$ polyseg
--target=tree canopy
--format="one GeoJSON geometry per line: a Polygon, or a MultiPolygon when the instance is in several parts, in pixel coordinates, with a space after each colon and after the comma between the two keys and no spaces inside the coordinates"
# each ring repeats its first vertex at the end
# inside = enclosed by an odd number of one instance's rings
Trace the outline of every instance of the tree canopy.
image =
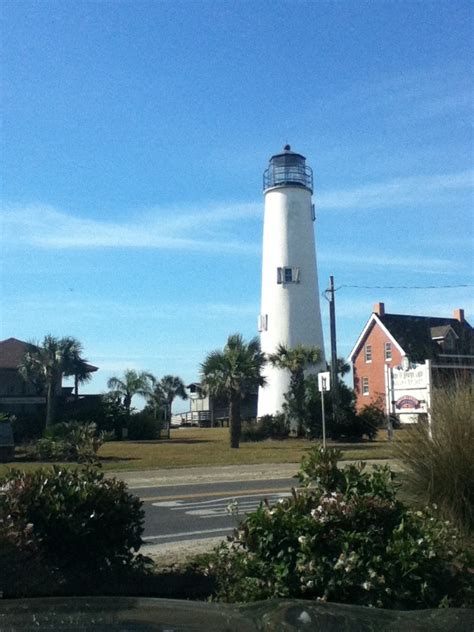
{"type": "Polygon", "coordinates": [[[286,370],[290,373],[290,390],[286,397],[287,401],[287,412],[289,417],[290,425],[296,431],[298,435],[302,434],[303,423],[305,414],[305,378],[304,373],[306,369],[317,364],[321,361],[322,354],[320,349],[314,346],[308,346],[298,345],[292,348],[279,344],[275,353],[269,355],[268,360],[272,365],[281,369],[286,370]]]}
{"type": "Polygon", "coordinates": [[[240,334],[233,334],[228,337],[227,342],[223,350],[217,350],[210,353],[201,366],[202,382],[204,387],[211,396],[226,395],[229,405],[230,444],[232,448],[239,448],[241,428],[241,418],[240,409],[242,397],[265,383],[265,378],[262,374],[265,361],[265,357],[260,348],[259,340],[255,337],[247,343],[240,334]]]}
{"type": "Polygon", "coordinates": [[[143,371],[139,372],[132,369],[126,369],[122,378],[116,377],[112,377],[108,380],[107,385],[110,390],[118,395],[122,398],[124,406],[125,406],[129,415],[130,413],[132,398],[136,395],[140,395],[146,398],[152,391],[152,386],[155,381],[154,377],[149,373],[143,371]]]}
{"type": "Polygon", "coordinates": [[[82,356],[83,349],[81,343],[73,337],[58,338],[47,334],[41,344],[26,353],[19,368],[19,372],[25,380],[34,382],[37,386],[44,386],[46,390],[46,425],[52,424],[56,421],[57,399],[60,394],[63,376],[75,375],[80,382],[88,379],[87,362],[82,356]]]}

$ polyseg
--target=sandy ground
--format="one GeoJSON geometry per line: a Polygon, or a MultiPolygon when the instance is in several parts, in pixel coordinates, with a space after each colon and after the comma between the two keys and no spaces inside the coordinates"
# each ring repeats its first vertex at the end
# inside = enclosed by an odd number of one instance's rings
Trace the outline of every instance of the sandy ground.
{"type": "Polygon", "coordinates": [[[216,546],[226,538],[221,537],[215,537],[198,540],[187,540],[164,544],[145,545],[141,547],[140,553],[153,559],[159,568],[171,568],[177,566],[183,566],[192,561],[195,556],[209,552],[216,546]]]}

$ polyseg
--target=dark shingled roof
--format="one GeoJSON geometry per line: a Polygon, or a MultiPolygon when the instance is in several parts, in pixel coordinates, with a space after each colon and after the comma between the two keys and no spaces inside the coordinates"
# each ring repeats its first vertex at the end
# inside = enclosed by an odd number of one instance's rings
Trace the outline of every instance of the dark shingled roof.
{"type": "Polygon", "coordinates": [[[17,369],[21,363],[26,352],[30,351],[32,352],[37,350],[36,346],[32,344],[24,342],[15,338],[9,338],[0,342],[0,368],[5,369],[17,369]]]}
{"type": "MultiPolygon", "coordinates": [[[[26,352],[33,352],[39,349],[38,347],[32,344],[13,338],[9,338],[0,342],[0,369],[17,369],[21,363],[26,352]]],[[[99,368],[87,363],[85,365],[88,372],[93,372],[98,370],[99,368]]]]}
{"type": "Polygon", "coordinates": [[[461,322],[453,318],[445,318],[389,314],[382,315],[379,319],[401,346],[412,361],[422,361],[436,358],[440,350],[437,342],[432,339],[432,329],[440,331],[450,326],[458,337],[457,354],[474,354],[474,336],[473,329],[467,321],[461,322]]]}

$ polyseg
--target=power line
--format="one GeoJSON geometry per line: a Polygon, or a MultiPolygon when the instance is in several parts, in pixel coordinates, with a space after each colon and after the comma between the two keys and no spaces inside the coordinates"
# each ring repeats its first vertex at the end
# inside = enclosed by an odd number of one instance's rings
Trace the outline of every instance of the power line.
{"type": "Polygon", "coordinates": [[[336,288],[335,287],[335,291],[346,288],[367,289],[412,289],[416,290],[421,289],[436,289],[459,288],[465,288],[474,287],[474,284],[441,285],[416,286],[398,285],[389,286],[385,285],[371,285],[373,286],[343,284],[336,288]]]}

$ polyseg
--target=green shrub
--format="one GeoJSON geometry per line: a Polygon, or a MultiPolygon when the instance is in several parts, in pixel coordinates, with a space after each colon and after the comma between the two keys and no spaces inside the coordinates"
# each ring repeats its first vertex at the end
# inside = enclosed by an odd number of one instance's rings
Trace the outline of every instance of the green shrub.
{"type": "Polygon", "coordinates": [[[34,445],[30,455],[34,459],[44,461],[70,461],[82,463],[97,463],[97,452],[103,442],[103,433],[97,434],[95,424],[89,423],[81,424],[75,421],[60,423],[53,425],[47,429],[45,437],[37,441],[34,445]]]}
{"type": "MultiPolygon", "coordinates": [[[[326,394],[325,401],[326,429],[327,436],[336,440],[341,439],[360,440],[365,436],[371,440],[376,436],[378,426],[381,422],[383,412],[379,407],[374,405],[366,407],[357,413],[355,407],[355,392],[340,380],[338,387],[338,397],[337,416],[333,417],[333,402],[330,394],[326,394]]],[[[320,439],[322,435],[322,418],[321,395],[319,391],[316,376],[310,376],[305,380],[306,392],[304,429],[307,436],[313,439],[320,439]]]]}
{"type": "Polygon", "coordinates": [[[25,581],[25,591],[32,581],[39,583],[39,579],[29,567],[25,567],[24,563],[31,559],[40,568],[44,578],[55,578],[58,583],[68,582],[83,578],[93,580],[95,574],[114,573],[132,566],[135,551],[139,550],[143,530],[144,514],[141,501],[128,493],[124,483],[114,479],[106,479],[102,473],[92,469],[62,469],[56,466],[51,469],[41,469],[31,473],[12,470],[0,480],[0,589],[8,592],[12,587],[25,581]]]}
{"type": "Polygon", "coordinates": [[[227,601],[249,601],[271,598],[297,598],[318,599],[376,607],[401,608],[421,608],[449,604],[464,605],[472,598],[471,577],[468,570],[469,558],[459,547],[456,534],[448,524],[438,522],[426,513],[409,511],[397,498],[393,475],[387,467],[366,471],[363,464],[351,465],[343,469],[337,469],[338,452],[330,450],[316,449],[304,460],[300,474],[303,487],[273,506],[264,503],[240,525],[230,543],[217,549],[208,569],[216,577],[219,599],[227,601]]]}
{"type": "Polygon", "coordinates": [[[12,426],[15,444],[20,444],[32,441],[41,437],[43,433],[45,425],[45,415],[44,413],[40,415],[18,415],[11,416],[12,426]]]}
{"type": "Polygon", "coordinates": [[[128,422],[128,439],[133,440],[151,440],[158,439],[163,422],[155,418],[152,412],[146,411],[142,411],[137,413],[132,414],[128,422]]]}
{"type": "Polygon", "coordinates": [[[284,414],[278,414],[274,415],[264,415],[256,421],[246,421],[242,423],[241,438],[242,442],[260,441],[270,439],[282,440],[288,437],[289,433],[289,425],[284,414]]]}
{"type": "Polygon", "coordinates": [[[473,455],[474,437],[474,397],[472,385],[459,385],[434,392],[432,400],[432,437],[430,437],[428,423],[421,423],[408,427],[405,432],[406,440],[396,444],[398,455],[403,460],[408,489],[421,499],[436,504],[443,517],[451,520],[463,529],[470,531],[474,530],[474,459],[473,455]]]}

